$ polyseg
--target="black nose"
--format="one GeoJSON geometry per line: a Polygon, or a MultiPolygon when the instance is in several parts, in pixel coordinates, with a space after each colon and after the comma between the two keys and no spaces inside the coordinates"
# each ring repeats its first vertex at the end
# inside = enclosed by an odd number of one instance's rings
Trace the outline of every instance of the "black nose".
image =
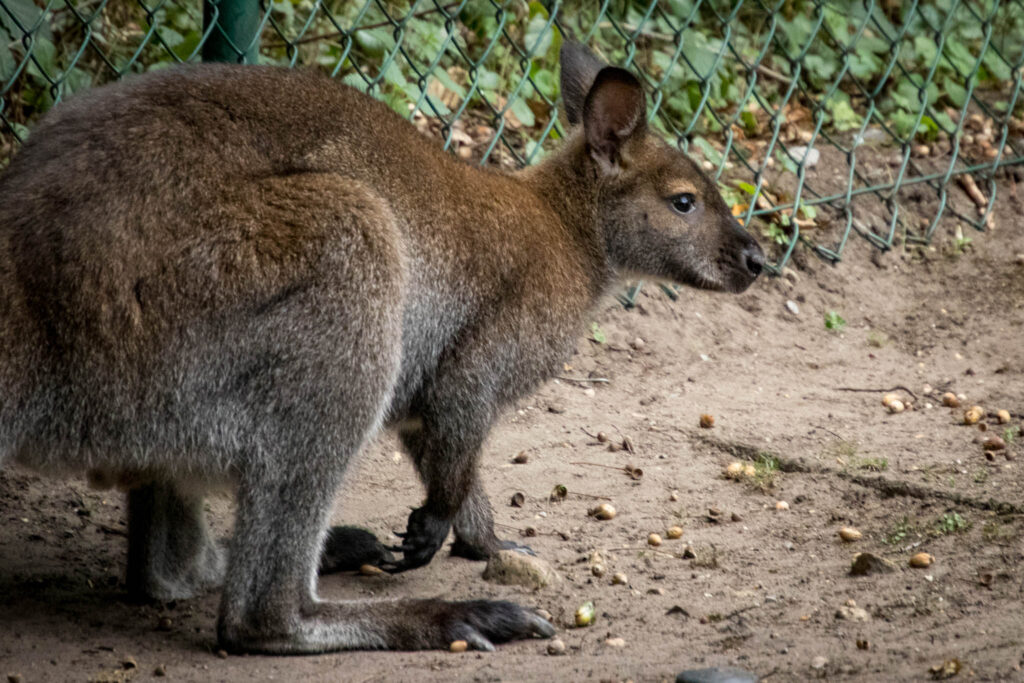
{"type": "Polygon", "coordinates": [[[764,254],[759,245],[755,241],[744,248],[741,257],[742,262],[747,271],[755,278],[761,273],[765,264],[765,259],[764,254]]]}

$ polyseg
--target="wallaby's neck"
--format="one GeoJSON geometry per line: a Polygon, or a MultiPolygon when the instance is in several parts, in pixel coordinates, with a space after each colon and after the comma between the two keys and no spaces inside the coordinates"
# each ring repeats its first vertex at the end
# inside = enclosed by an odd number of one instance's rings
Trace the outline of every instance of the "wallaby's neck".
{"type": "Polygon", "coordinates": [[[577,257],[584,261],[590,279],[589,288],[595,300],[600,297],[615,280],[615,273],[609,259],[605,240],[600,231],[597,213],[597,200],[598,186],[591,162],[586,156],[585,144],[581,135],[572,135],[559,150],[538,164],[522,170],[514,174],[533,193],[544,201],[560,218],[563,225],[573,240],[577,257]]]}

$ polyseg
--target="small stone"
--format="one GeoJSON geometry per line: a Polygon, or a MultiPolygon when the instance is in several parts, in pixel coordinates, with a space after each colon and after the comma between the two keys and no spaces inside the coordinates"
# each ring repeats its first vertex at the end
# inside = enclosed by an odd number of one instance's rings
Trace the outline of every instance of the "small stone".
{"type": "Polygon", "coordinates": [[[668,539],[675,540],[681,538],[683,534],[683,529],[678,526],[671,526],[666,532],[666,536],[668,539]]]}
{"type": "Polygon", "coordinates": [[[660,535],[656,533],[650,533],[647,539],[648,544],[655,547],[662,545],[662,539],[660,535]]]}
{"type": "Polygon", "coordinates": [[[742,462],[736,461],[729,464],[726,469],[725,474],[726,478],[738,480],[741,479],[744,474],[744,466],[742,462]]]}
{"type": "Polygon", "coordinates": [[[679,501],[679,492],[676,490],[674,490],[670,492],[669,497],[670,501],[675,502],[679,501]]]}
{"type": "Polygon", "coordinates": [[[510,505],[513,507],[517,507],[522,508],[525,502],[525,495],[521,492],[517,492],[513,494],[510,500],[510,505]]]}
{"type": "Polygon", "coordinates": [[[730,667],[711,667],[709,668],[683,671],[676,676],[676,683],[758,683],[760,677],[756,674],[741,669],[730,667]]]}
{"type": "Polygon", "coordinates": [[[992,435],[984,439],[982,443],[983,450],[990,451],[1002,450],[1006,448],[1006,442],[999,436],[992,435]]]}
{"type": "Polygon", "coordinates": [[[159,665],[154,668],[153,675],[155,677],[165,677],[167,672],[166,671],[166,667],[163,665],[159,665]]]}
{"type": "Polygon", "coordinates": [[[683,550],[681,557],[684,559],[696,559],[696,552],[692,546],[687,545],[683,550]]]}
{"type": "Polygon", "coordinates": [[[951,392],[947,392],[942,395],[942,400],[941,398],[942,405],[949,407],[959,407],[960,403],[960,399],[958,399],[956,395],[951,392]]]}
{"type": "Polygon", "coordinates": [[[1024,253],[1018,253],[1015,257],[1015,261],[1017,265],[1019,265],[1024,266],[1024,253]]]}
{"type": "Polygon", "coordinates": [[[550,641],[547,645],[547,651],[548,655],[555,656],[566,655],[566,644],[561,639],[555,638],[550,641]]]}
{"type": "Polygon", "coordinates": [[[862,539],[862,533],[854,527],[844,527],[840,529],[838,533],[841,539],[846,542],[853,542],[862,539]]]}
{"type": "Polygon", "coordinates": [[[702,414],[699,419],[699,423],[700,427],[705,429],[709,429],[714,427],[715,419],[712,415],[708,414],[702,414]]]}
{"type": "Polygon", "coordinates": [[[625,640],[620,637],[613,637],[605,640],[605,645],[610,647],[617,648],[621,648],[625,647],[625,640]]]}
{"type": "Polygon", "coordinates": [[[221,659],[227,659],[228,655],[227,651],[223,649],[219,649],[216,653],[216,656],[221,659]]]}
{"type": "Polygon", "coordinates": [[[905,410],[906,406],[901,400],[896,399],[890,402],[887,407],[890,413],[895,413],[893,414],[901,413],[905,410]]]}
{"type": "Polygon", "coordinates": [[[1006,424],[1010,422],[1011,416],[1009,412],[1005,409],[997,410],[997,418],[1000,424],[1006,424]]]}
{"type": "Polygon", "coordinates": [[[799,307],[795,302],[791,300],[787,300],[785,304],[786,309],[793,315],[799,315],[799,307]]]}
{"type": "Polygon", "coordinates": [[[121,665],[124,670],[130,670],[137,669],[138,665],[136,661],[133,657],[129,656],[121,660],[121,665]]]}
{"type": "Polygon", "coordinates": [[[607,443],[610,439],[607,433],[599,431],[596,436],[597,440],[602,443],[607,443]]]}
{"type": "Polygon", "coordinates": [[[731,521],[734,522],[739,522],[743,521],[743,520],[742,516],[735,512],[732,512],[730,516],[731,521]]]}
{"type": "Polygon", "coordinates": [[[838,619],[861,622],[866,622],[871,619],[870,614],[863,608],[855,606],[845,605],[841,605],[834,616],[838,619]]]}
{"type": "Polygon", "coordinates": [[[620,572],[613,575],[612,580],[612,585],[624,585],[628,584],[628,579],[626,574],[620,572]]]}
{"type": "Polygon", "coordinates": [[[606,572],[606,567],[602,564],[595,564],[591,566],[591,571],[592,575],[599,578],[604,576],[606,572]]]}
{"type": "Polygon", "coordinates": [[[7,676],[8,683],[23,683],[24,680],[22,675],[18,673],[9,673],[7,676]]]}
{"type": "Polygon", "coordinates": [[[664,589],[660,587],[656,587],[648,589],[647,593],[653,595],[663,596],[665,593],[664,589]]]}
{"type": "Polygon", "coordinates": [[[852,562],[850,572],[851,575],[867,575],[875,573],[888,573],[896,570],[896,565],[888,560],[867,552],[855,554],[852,562]]]}
{"type": "Polygon", "coordinates": [[[536,589],[559,582],[559,576],[549,564],[540,558],[511,550],[499,550],[490,556],[483,574],[485,580],[504,585],[518,585],[536,589]]]}
{"type": "Polygon", "coordinates": [[[637,336],[630,344],[634,350],[640,351],[644,349],[645,345],[645,341],[641,338],[637,336]]]}
{"type": "Polygon", "coordinates": [[[468,643],[464,640],[456,640],[452,641],[449,647],[450,652],[457,653],[465,652],[468,648],[468,643]]]}
{"type": "Polygon", "coordinates": [[[516,464],[526,464],[529,460],[529,454],[525,451],[521,451],[513,458],[512,462],[516,464]]]}
{"type": "Polygon", "coordinates": [[[809,148],[805,146],[797,146],[788,148],[788,155],[798,164],[802,161],[805,168],[811,168],[818,164],[820,157],[820,151],[816,148],[809,148]]]}
{"type": "Polygon", "coordinates": [[[856,639],[856,647],[860,650],[867,650],[870,648],[870,644],[868,640],[864,639],[856,639]]]}
{"type": "Polygon", "coordinates": [[[171,618],[164,616],[159,619],[157,627],[158,631],[168,631],[172,629],[173,623],[171,618]]]}
{"type": "Polygon", "coordinates": [[[565,408],[561,404],[553,403],[547,405],[548,412],[555,414],[562,414],[565,412],[565,408]]]}
{"type": "Polygon", "coordinates": [[[776,510],[780,511],[784,511],[789,510],[790,507],[788,501],[777,501],[775,505],[776,510]]]}
{"type": "Polygon", "coordinates": [[[828,663],[828,659],[825,657],[820,655],[813,658],[810,664],[811,668],[819,671],[824,670],[828,663]]]}

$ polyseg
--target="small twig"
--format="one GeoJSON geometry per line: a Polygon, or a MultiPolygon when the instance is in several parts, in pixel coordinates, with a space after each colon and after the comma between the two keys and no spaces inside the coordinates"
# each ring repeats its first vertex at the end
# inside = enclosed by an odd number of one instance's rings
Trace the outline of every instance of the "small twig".
{"type": "Polygon", "coordinates": [[[816,427],[825,431],[839,439],[844,440],[842,436],[834,431],[825,427],[821,425],[813,425],[816,427]]]}
{"type": "Polygon", "coordinates": [[[577,378],[561,376],[557,376],[556,378],[561,380],[568,381],[583,383],[610,383],[610,380],[606,378],[577,378]]]}
{"type": "Polygon", "coordinates": [[[841,387],[837,387],[836,390],[843,391],[858,392],[873,393],[888,392],[896,390],[901,390],[907,393],[917,402],[918,398],[913,391],[902,385],[897,385],[889,389],[881,388],[863,388],[841,387]]]}

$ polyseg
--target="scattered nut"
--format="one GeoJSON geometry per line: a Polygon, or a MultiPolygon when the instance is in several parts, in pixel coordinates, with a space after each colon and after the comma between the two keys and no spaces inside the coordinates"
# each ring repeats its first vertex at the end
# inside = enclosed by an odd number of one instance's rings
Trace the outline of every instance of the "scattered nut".
{"type": "Polygon", "coordinates": [[[591,571],[592,575],[599,578],[605,575],[606,569],[603,564],[595,564],[591,566],[591,571]]]}
{"type": "Polygon", "coordinates": [[[547,654],[554,656],[558,656],[566,654],[566,644],[560,639],[556,638],[548,642],[547,649],[547,654]]]}
{"type": "Polygon", "coordinates": [[[523,464],[527,463],[529,459],[529,454],[525,451],[521,451],[513,458],[512,462],[516,464],[523,464]]]}
{"type": "Polygon", "coordinates": [[[666,535],[667,538],[673,540],[681,538],[683,534],[683,529],[678,526],[672,526],[667,530],[666,535]]]}
{"type": "Polygon", "coordinates": [[[900,399],[899,394],[893,393],[888,393],[883,396],[882,401],[882,405],[887,408],[892,402],[900,399]]]}
{"type": "Polygon", "coordinates": [[[626,574],[620,572],[613,575],[612,580],[612,585],[625,585],[629,582],[626,574]]]}
{"type": "Polygon", "coordinates": [[[675,502],[676,502],[680,499],[679,493],[677,490],[673,490],[672,492],[671,490],[669,497],[670,501],[675,502]]]}
{"type": "Polygon", "coordinates": [[[838,533],[841,539],[846,542],[853,542],[862,539],[862,533],[854,527],[844,527],[840,529],[838,533]]]}
{"type": "Polygon", "coordinates": [[[895,399],[888,404],[888,410],[892,413],[900,413],[904,411],[906,407],[902,401],[898,399],[895,399]]]}
{"type": "Polygon", "coordinates": [[[463,640],[456,640],[452,641],[449,648],[451,652],[455,653],[459,653],[464,652],[468,649],[468,645],[467,641],[463,640]]]}
{"type": "Polygon", "coordinates": [[[634,350],[640,351],[644,349],[645,345],[645,341],[641,338],[637,336],[630,344],[634,350]]]}
{"type": "Polygon", "coordinates": [[[613,637],[605,640],[605,644],[610,647],[619,648],[624,648],[626,643],[624,639],[620,637],[613,637]]]}
{"type": "Polygon", "coordinates": [[[911,567],[920,568],[924,568],[930,566],[934,560],[933,556],[924,552],[916,554],[910,558],[909,563],[911,567]]]}
{"type": "Polygon", "coordinates": [[[511,507],[523,507],[525,500],[525,495],[521,492],[515,492],[511,498],[510,503],[511,507]]]}
{"type": "Polygon", "coordinates": [[[597,440],[602,443],[606,443],[609,441],[609,437],[606,433],[602,432],[598,432],[596,436],[597,440]]]}
{"type": "Polygon", "coordinates": [[[726,469],[725,476],[731,479],[739,479],[743,476],[744,470],[744,464],[738,461],[728,464],[726,469]]]}
{"type": "Polygon", "coordinates": [[[385,572],[381,568],[374,565],[366,564],[362,564],[359,569],[359,573],[364,576],[376,576],[383,575],[385,572]]]}
{"type": "Polygon", "coordinates": [[[578,627],[584,627],[588,626],[593,622],[595,615],[595,609],[593,601],[588,601],[577,608],[574,617],[575,625],[578,627]]]}
{"type": "Polygon", "coordinates": [[[1006,424],[1010,422],[1011,418],[1010,413],[1006,410],[997,410],[997,417],[1000,424],[1006,424]]]}
{"type": "Polygon", "coordinates": [[[656,533],[650,533],[647,540],[648,544],[656,547],[662,545],[662,539],[660,535],[656,533]]]}
{"type": "Polygon", "coordinates": [[[709,429],[714,426],[715,419],[712,415],[708,414],[700,414],[699,424],[701,428],[709,429]]]}
{"type": "Polygon", "coordinates": [[[602,503],[590,511],[589,514],[599,520],[605,521],[613,519],[616,515],[616,511],[614,507],[607,503],[602,503]]]}
{"type": "Polygon", "coordinates": [[[743,469],[743,473],[745,477],[751,478],[755,477],[757,472],[755,466],[751,464],[746,464],[743,469]]]}
{"type": "Polygon", "coordinates": [[[790,507],[788,502],[784,501],[777,501],[775,506],[776,510],[781,511],[789,510],[790,507]]]}
{"type": "Polygon", "coordinates": [[[973,406],[964,412],[964,424],[973,425],[979,422],[984,416],[984,410],[979,406],[973,406]]]}
{"type": "Polygon", "coordinates": [[[941,399],[942,405],[955,408],[960,406],[960,400],[956,396],[956,395],[950,392],[947,392],[943,394],[941,399]]]}

